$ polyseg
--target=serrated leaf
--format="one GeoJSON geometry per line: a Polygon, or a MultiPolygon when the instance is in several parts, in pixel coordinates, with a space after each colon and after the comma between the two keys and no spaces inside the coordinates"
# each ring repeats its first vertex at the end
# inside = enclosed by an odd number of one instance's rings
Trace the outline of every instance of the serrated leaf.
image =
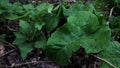
{"type": "Polygon", "coordinates": [[[52,31],[56,26],[57,28],[57,26],[59,22],[59,20],[57,16],[52,14],[47,14],[49,15],[45,15],[44,20],[46,24],[45,23],[45,27],[47,31],[52,31]]]}
{"type": "Polygon", "coordinates": [[[40,5],[36,7],[38,14],[52,13],[51,12],[53,8],[53,5],[48,3],[44,3],[40,4],[40,5]]]}
{"type": "Polygon", "coordinates": [[[84,4],[80,2],[78,3],[74,3],[76,4],[71,5],[69,9],[64,9],[63,11],[65,16],[68,16],[74,13],[79,11],[83,11],[84,7],[84,4]]]}
{"type": "Polygon", "coordinates": [[[84,10],[92,12],[96,11],[95,10],[95,6],[94,8],[93,4],[87,4],[86,6],[85,4],[84,10]]]}
{"type": "Polygon", "coordinates": [[[19,32],[16,32],[14,33],[16,37],[13,43],[14,44],[18,46],[20,50],[21,57],[24,59],[28,56],[26,55],[34,48],[30,45],[32,45],[32,43],[26,43],[27,38],[28,37],[24,36],[25,35],[19,32]]]}
{"type": "Polygon", "coordinates": [[[30,25],[27,21],[21,20],[19,21],[19,25],[21,29],[20,30],[24,32],[28,32],[28,31],[30,27],[30,25]]]}
{"type": "Polygon", "coordinates": [[[48,40],[46,48],[46,53],[50,59],[51,59],[55,62],[61,65],[67,64],[69,61],[70,56],[71,58],[72,52],[77,51],[77,48],[78,50],[80,46],[86,47],[88,48],[85,48],[87,53],[95,53],[100,51],[103,50],[106,46],[110,38],[110,33],[109,29],[110,30],[108,26],[107,27],[105,26],[99,27],[99,23],[97,18],[93,13],[85,11],[79,11],[81,12],[77,12],[68,17],[68,23],[67,23],[63,26],[57,29],[51,36],[48,40]],[[100,38],[105,37],[102,39],[100,38]],[[106,35],[103,34],[106,33],[106,35]],[[91,46],[92,44],[92,48],[91,46]]]}
{"type": "Polygon", "coordinates": [[[0,9],[4,9],[2,10],[7,9],[8,9],[9,5],[10,5],[9,0],[1,0],[0,3],[0,9]]]}
{"type": "Polygon", "coordinates": [[[47,41],[46,43],[46,39],[45,36],[42,36],[38,39],[39,40],[35,42],[35,46],[36,48],[40,48],[44,49],[46,45],[47,41]]]}
{"type": "Polygon", "coordinates": [[[23,5],[23,6],[25,10],[29,10],[34,9],[34,6],[31,4],[26,4],[28,5],[23,5]]]}
{"type": "Polygon", "coordinates": [[[26,38],[23,34],[19,32],[16,32],[14,33],[16,37],[13,43],[17,45],[18,45],[25,42],[26,38]]]}
{"type": "Polygon", "coordinates": [[[66,16],[68,16],[77,12],[82,11],[88,11],[92,12],[96,10],[95,9],[93,5],[91,4],[87,4],[85,5],[81,2],[77,2],[79,3],[76,3],[70,6],[71,7],[67,9],[63,8],[64,14],[66,16]]]}
{"type": "Polygon", "coordinates": [[[32,48],[31,44],[23,43],[19,44],[18,46],[20,50],[21,57],[24,59],[26,59],[28,53],[32,51],[33,50],[33,46],[32,48]]]}
{"type": "Polygon", "coordinates": [[[23,34],[19,32],[16,32],[14,33],[16,37],[13,43],[14,44],[18,46],[20,50],[21,57],[24,59],[28,56],[26,55],[34,48],[30,45],[32,45],[32,43],[26,43],[27,37],[23,34]]]}
{"type": "Polygon", "coordinates": [[[40,31],[45,24],[44,22],[36,22],[35,24],[35,28],[36,28],[40,31]]]}
{"type": "Polygon", "coordinates": [[[27,18],[27,16],[31,13],[28,12],[26,13],[22,16],[19,16],[14,14],[10,14],[6,16],[6,19],[11,20],[17,20],[25,18],[27,18]]]}
{"type": "Polygon", "coordinates": [[[20,17],[14,14],[9,14],[10,15],[6,16],[6,19],[13,20],[15,20],[19,18],[20,17]]]}
{"type": "Polygon", "coordinates": [[[16,12],[20,14],[24,12],[23,7],[22,7],[20,2],[17,2],[13,3],[9,9],[13,12],[16,12]]]}
{"type": "MultiPolygon", "coordinates": [[[[120,43],[116,41],[111,41],[110,45],[104,50],[100,53],[100,57],[106,60],[115,66],[117,67],[115,68],[120,68],[120,43]]],[[[101,65],[100,63],[100,68],[114,68],[112,66],[108,64],[103,61],[100,61],[101,65]]]]}

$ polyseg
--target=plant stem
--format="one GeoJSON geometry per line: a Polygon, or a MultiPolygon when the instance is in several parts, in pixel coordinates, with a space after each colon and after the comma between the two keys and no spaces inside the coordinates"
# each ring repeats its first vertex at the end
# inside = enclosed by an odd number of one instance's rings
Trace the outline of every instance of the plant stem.
{"type": "Polygon", "coordinates": [[[110,23],[112,14],[115,7],[113,7],[110,11],[109,18],[107,24],[109,24],[110,23]]]}
{"type": "Polygon", "coordinates": [[[60,6],[58,10],[57,16],[59,16],[61,12],[62,8],[61,7],[61,3],[60,6]]]}
{"type": "Polygon", "coordinates": [[[33,40],[35,35],[37,31],[37,29],[35,29],[31,38],[30,39],[31,42],[33,40]]]}
{"type": "Polygon", "coordinates": [[[97,59],[101,60],[105,62],[114,68],[118,68],[117,67],[105,59],[99,57],[94,55],[91,55],[95,57],[95,58],[99,58],[97,59]]]}

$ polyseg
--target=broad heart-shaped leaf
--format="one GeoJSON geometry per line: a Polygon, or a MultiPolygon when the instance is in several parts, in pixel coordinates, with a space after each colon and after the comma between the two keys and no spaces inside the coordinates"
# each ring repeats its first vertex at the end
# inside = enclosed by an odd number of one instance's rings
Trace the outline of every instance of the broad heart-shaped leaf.
{"type": "Polygon", "coordinates": [[[110,34],[110,30],[108,26],[103,26],[99,27],[99,23],[97,18],[93,13],[85,11],[81,11],[76,13],[68,17],[67,21],[68,21],[65,25],[57,29],[51,36],[48,40],[46,48],[46,50],[45,50],[48,57],[58,64],[63,65],[67,64],[69,61],[70,63],[69,59],[71,56],[73,51],[74,52],[78,50],[80,46],[87,47],[86,49],[85,47],[86,52],[89,53],[95,53],[100,51],[104,49],[106,46],[108,42],[110,34]],[[104,37],[103,38],[103,39],[100,38],[104,37]],[[106,36],[105,34],[106,32],[106,36]],[[102,34],[104,35],[101,35],[102,34]],[[100,44],[102,45],[99,45],[100,44]]]}
{"type": "Polygon", "coordinates": [[[81,2],[77,2],[79,3],[76,3],[70,6],[71,7],[67,9],[63,7],[63,11],[65,16],[68,16],[77,12],[82,11],[88,11],[92,12],[96,10],[95,9],[93,5],[91,4],[87,4],[85,5],[81,2]]]}
{"type": "Polygon", "coordinates": [[[32,48],[31,44],[23,43],[19,44],[18,46],[20,50],[21,57],[24,59],[26,59],[28,53],[32,51],[33,50],[33,46],[32,48]]]}
{"type": "Polygon", "coordinates": [[[67,16],[68,16],[74,13],[79,11],[83,11],[84,7],[84,4],[80,2],[79,2],[77,3],[76,3],[72,5],[71,5],[69,9],[63,9],[64,15],[67,16]]]}
{"type": "Polygon", "coordinates": [[[80,42],[82,47],[85,48],[86,53],[97,53],[101,51],[107,47],[110,42],[111,36],[111,31],[108,25],[103,25],[105,26],[102,26],[98,29],[100,30],[98,30],[94,33],[93,34],[89,34],[81,36],[81,38],[79,39],[79,43],[80,42]]]}
{"type": "MultiPolygon", "coordinates": [[[[116,41],[111,41],[111,42],[107,48],[100,53],[100,57],[106,60],[115,66],[117,67],[115,68],[120,68],[120,43],[116,41]]],[[[103,61],[100,61],[100,68],[113,68],[113,67],[103,61]]]]}
{"type": "Polygon", "coordinates": [[[36,7],[37,11],[38,14],[42,14],[51,13],[52,9],[53,9],[53,5],[48,3],[41,3],[40,5],[36,7]]]}
{"type": "Polygon", "coordinates": [[[99,29],[99,23],[98,19],[92,12],[86,11],[79,11],[81,12],[77,12],[75,13],[70,15],[67,20],[68,20],[68,22],[72,24],[74,28],[75,26],[78,30],[79,29],[85,30],[83,31],[87,34],[95,33],[94,32],[99,29]],[[74,23],[74,24],[73,25],[73,23],[74,23]]]}
{"type": "Polygon", "coordinates": [[[57,26],[59,22],[58,16],[51,14],[47,14],[46,16],[45,14],[44,20],[46,24],[45,23],[45,28],[47,31],[51,31],[52,30],[56,27],[57,27],[57,26]]]}

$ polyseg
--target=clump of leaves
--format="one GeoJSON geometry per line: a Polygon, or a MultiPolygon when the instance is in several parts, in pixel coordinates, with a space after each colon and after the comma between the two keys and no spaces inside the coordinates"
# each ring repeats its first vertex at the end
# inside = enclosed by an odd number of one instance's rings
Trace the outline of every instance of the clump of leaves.
{"type": "Polygon", "coordinates": [[[50,38],[48,40],[47,44],[46,49],[45,49],[48,56],[50,58],[54,61],[59,64],[64,65],[70,62],[69,58],[71,57],[72,53],[73,52],[74,52],[79,49],[80,46],[84,47],[86,51],[88,54],[91,53],[97,53],[101,51],[107,47],[107,46],[110,41],[111,32],[109,26],[104,24],[105,25],[100,25],[101,22],[99,22],[98,18],[93,12],[93,10],[94,12],[93,5],[91,9],[91,5],[89,5],[87,10],[83,8],[86,7],[83,4],[80,4],[76,3],[78,4],[73,4],[69,9],[65,9],[64,12],[66,12],[65,15],[68,16],[67,19],[67,23],[63,25],[63,26],[59,28],[53,33],[52,34],[50,38]],[[81,6],[81,7],[82,8],[76,9],[80,6],[81,6]],[[73,11],[73,13],[70,12],[73,11]],[[82,5],[84,6],[82,6],[80,5],[82,5]],[[75,9],[77,10],[74,10],[75,9]],[[69,11],[66,11],[67,10],[69,11]],[[105,34],[107,35],[104,35],[105,34]]]}
{"type": "Polygon", "coordinates": [[[19,32],[15,32],[16,40],[15,38],[14,44],[18,45],[18,46],[20,49],[22,58],[25,59],[27,55],[27,53],[29,53],[32,49],[33,51],[33,47],[42,48],[44,48],[46,41],[46,40],[45,36],[40,33],[42,32],[39,32],[39,31],[42,26],[42,25],[37,28],[36,29],[34,24],[33,26],[28,23],[27,21],[21,20],[20,19],[20,23],[18,24],[20,24],[20,28],[19,32]]]}
{"type": "MultiPolygon", "coordinates": [[[[28,53],[35,48],[43,48],[44,50],[46,43],[46,39],[45,35],[44,35],[42,30],[43,26],[48,24],[50,23],[45,22],[43,19],[44,15],[49,14],[52,16],[51,11],[53,7],[53,5],[51,4],[45,3],[43,3],[39,5],[35,8],[34,7],[32,4],[27,5],[23,5],[24,10],[25,8],[26,15],[28,12],[28,15],[24,17],[21,17],[19,21],[19,24],[20,28],[18,32],[15,32],[16,40],[15,38],[14,44],[18,45],[21,52],[21,55],[23,59],[25,59],[28,53]]],[[[57,18],[56,16],[55,20],[57,18]]],[[[53,22],[52,20],[51,22],[53,22]]],[[[54,21],[54,18],[53,19],[54,21]]]]}

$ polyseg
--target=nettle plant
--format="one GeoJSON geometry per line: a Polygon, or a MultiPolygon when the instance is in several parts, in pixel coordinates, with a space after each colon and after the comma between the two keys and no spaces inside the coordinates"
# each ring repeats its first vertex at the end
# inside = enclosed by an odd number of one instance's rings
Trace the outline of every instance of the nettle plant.
{"type": "MultiPolygon", "coordinates": [[[[13,43],[14,44],[18,46],[20,50],[22,58],[24,59],[26,58],[28,53],[30,52],[35,48],[42,48],[45,52],[45,53],[51,60],[57,64],[61,65],[65,65],[69,63],[70,63],[70,56],[71,58],[73,52],[77,51],[80,47],[83,47],[85,50],[87,54],[98,53],[99,53],[101,58],[106,59],[107,62],[101,60],[100,62],[101,64],[101,68],[105,68],[120,67],[120,61],[119,56],[120,58],[120,52],[119,47],[120,49],[120,43],[116,41],[111,40],[111,30],[109,27],[109,22],[106,21],[103,14],[102,14],[96,10],[92,4],[84,4],[80,2],[77,2],[69,6],[65,6],[64,4],[60,4],[55,7],[53,4],[45,3],[41,3],[37,5],[29,4],[23,5],[18,2],[11,4],[6,0],[1,0],[2,2],[0,5],[9,5],[4,7],[8,7],[12,6],[11,8],[7,8],[7,15],[4,16],[4,19],[11,20],[15,20],[19,21],[19,25],[20,27],[18,31],[14,33],[16,37],[13,43]],[[7,3],[7,4],[4,3],[8,2],[7,3]]],[[[2,12],[6,12],[3,9],[0,13],[1,16],[2,12]]]]}

